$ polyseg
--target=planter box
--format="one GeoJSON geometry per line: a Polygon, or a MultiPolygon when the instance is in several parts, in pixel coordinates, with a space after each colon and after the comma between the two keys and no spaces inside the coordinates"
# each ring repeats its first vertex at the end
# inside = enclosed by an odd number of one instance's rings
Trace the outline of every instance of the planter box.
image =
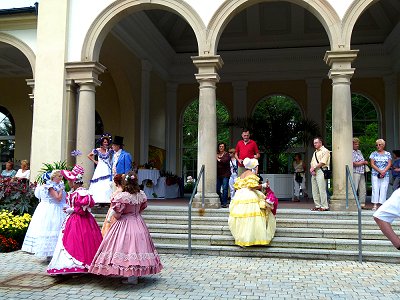
{"type": "Polygon", "coordinates": [[[285,198],[291,199],[293,195],[293,189],[294,191],[293,182],[293,174],[258,174],[263,178],[263,182],[265,182],[267,178],[270,182],[270,186],[272,190],[275,194],[278,199],[282,201],[284,197],[285,198]]]}

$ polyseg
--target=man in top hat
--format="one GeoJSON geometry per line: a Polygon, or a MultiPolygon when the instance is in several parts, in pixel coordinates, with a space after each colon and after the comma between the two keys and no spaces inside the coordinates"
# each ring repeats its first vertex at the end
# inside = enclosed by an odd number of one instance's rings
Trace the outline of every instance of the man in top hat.
{"type": "Polygon", "coordinates": [[[124,144],[123,143],[123,137],[119,136],[115,136],[112,144],[112,148],[114,152],[114,153],[112,161],[112,175],[114,176],[117,174],[125,174],[129,171],[131,170],[132,164],[132,158],[130,153],[124,150],[123,149],[124,144]]]}

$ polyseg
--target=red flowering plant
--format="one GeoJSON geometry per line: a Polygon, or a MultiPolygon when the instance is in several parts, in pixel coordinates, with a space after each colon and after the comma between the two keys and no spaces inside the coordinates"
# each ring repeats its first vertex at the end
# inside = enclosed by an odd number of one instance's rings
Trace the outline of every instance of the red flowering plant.
{"type": "Polygon", "coordinates": [[[0,234],[0,253],[10,252],[18,250],[20,248],[18,243],[12,238],[8,238],[0,234]]]}
{"type": "Polygon", "coordinates": [[[38,199],[34,195],[34,191],[36,187],[36,183],[31,183],[25,179],[9,178],[0,176],[0,210],[3,209],[13,212],[15,214],[23,214],[26,212],[32,214],[36,207],[38,203],[38,199]]]}
{"type": "Polygon", "coordinates": [[[31,220],[31,214],[25,213],[22,215],[15,215],[11,212],[3,209],[4,210],[0,210],[0,252],[6,252],[13,251],[19,249],[22,245],[28,227],[31,220]],[[3,243],[4,243],[4,247],[2,248],[3,243]]]}

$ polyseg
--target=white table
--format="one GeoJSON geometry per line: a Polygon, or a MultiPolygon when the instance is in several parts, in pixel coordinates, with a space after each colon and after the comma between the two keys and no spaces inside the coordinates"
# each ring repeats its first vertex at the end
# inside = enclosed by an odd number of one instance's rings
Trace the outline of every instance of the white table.
{"type": "Polygon", "coordinates": [[[153,181],[153,185],[156,185],[158,180],[160,177],[160,171],[156,169],[139,169],[138,172],[138,180],[139,184],[146,184],[142,181],[149,180],[153,181]]]}
{"type": "Polygon", "coordinates": [[[174,184],[169,186],[166,184],[166,177],[160,177],[157,182],[157,184],[153,184],[153,186],[148,188],[145,184],[144,187],[144,191],[148,199],[165,199],[178,198],[179,196],[179,186],[178,184],[174,184]]]}

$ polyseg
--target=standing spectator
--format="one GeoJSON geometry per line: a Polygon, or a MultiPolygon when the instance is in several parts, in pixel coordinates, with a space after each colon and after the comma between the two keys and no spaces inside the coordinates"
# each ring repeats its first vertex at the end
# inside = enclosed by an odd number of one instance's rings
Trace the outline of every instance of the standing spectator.
{"type": "Polygon", "coordinates": [[[235,152],[235,157],[238,161],[239,165],[238,172],[238,176],[239,176],[246,170],[243,164],[243,159],[248,158],[252,159],[254,158],[258,159],[260,156],[258,147],[255,141],[251,140],[250,137],[250,133],[248,129],[243,129],[242,134],[242,140],[238,141],[238,142],[235,149],[236,153],[235,152]]]}
{"type": "Polygon", "coordinates": [[[392,168],[393,188],[392,186],[393,190],[394,191],[399,188],[400,184],[400,150],[394,150],[392,151],[394,158],[392,168]]]}
{"type": "Polygon", "coordinates": [[[11,161],[7,161],[5,170],[2,171],[1,176],[4,177],[13,178],[15,176],[16,172],[13,168],[14,167],[14,163],[11,161]]]}
{"type": "Polygon", "coordinates": [[[27,160],[22,160],[21,163],[21,167],[18,171],[15,176],[18,179],[25,179],[29,180],[30,176],[29,164],[27,160]]]}
{"type": "Polygon", "coordinates": [[[232,199],[234,197],[235,193],[234,183],[238,176],[238,162],[236,158],[235,157],[235,150],[236,149],[233,148],[229,149],[230,161],[230,167],[231,175],[229,180],[230,194],[230,198],[232,199]]]}
{"type": "Polygon", "coordinates": [[[305,173],[306,167],[304,162],[301,157],[301,153],[296,153],[292,164],[294,171],[294,196],[292,200],[294,202],[298,202],[300,201],[300,197],[304,195],[304,198],[307,199],[308,197],[305,184],[305,173]]]}
{"type": "Polygon", "coordinates": [[[330,151],[323,146],[322,138],[316,137],[313,141],[314,148],[316,149],[313,155],[311,162],[310,173],[312,176],[311,180],[312,186],[312,193],[315,206],[312,210],[315,211],[328,211],[329,209],[327,198],[326,181],[323,170],[329,167],[330,163],[330,151]]]}
{"type": "Polygon", "coordinates": [[[359,144],[360,142],[358,138],[353,138],[353,150],[352,154],[353,164],[353,178],[356,190],[358,190],[358,194],[362,210],[365,209],[366,197],[366,190],[365,173],[365,169],[369,162],[364,159],[363,155],[359,149],[359,144]]]}
{"type": "Polygon", "coordinates": [[[218,150],[216,160],[217,158],[217,194],[218,194],[223,208],[227,208],[229,180],[231,174],[230,169],[230,157],[226,150],[226,143],[218,143],[218,150]],[[223,191],[221,196],[221,185],[223,191]]]}
{"type": "Polygon", "coordinates": [[[387,190],[389,183],[389,171],[391,167],[392,163],[391,154],[384,150],[385,146],[385,141],[382,139],[377,139],[376,142],[377,151],[372,152],[369,158],[370,158],[372,170],[372,174],[371,178],[372,184],[372,192],[371,201],[374,205],[372,210],[377,210],[378,204],[381,205],[386,201],[387,190]]]}

